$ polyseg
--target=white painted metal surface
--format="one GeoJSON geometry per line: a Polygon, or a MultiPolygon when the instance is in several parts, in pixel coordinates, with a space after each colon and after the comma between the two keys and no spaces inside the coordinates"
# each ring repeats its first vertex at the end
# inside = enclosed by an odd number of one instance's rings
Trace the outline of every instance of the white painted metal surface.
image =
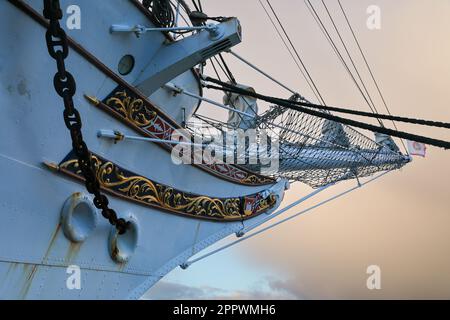
{"type": "MultiPolygon", "coordinates": [[[[110,203],[120,217],[131,219],[136,225],[136,234],[115,243],[123,255],[113,260],[111,250],[114,241],[109,223],[101,217],[97,226],[78,242],[71,241],[63,232],[60,219],[62,207],[69,196],[85,190],[82,184],[49,171],[42,162],[60,162],[71,149],[70,137],[64,125],[62,115],[62,102],[53,89],[54,61],[48,56],[43,28],[7,1],[0,1],[0,25],[2,44],[0,48],[0,60],[8,62],[0,65],[0,107],[2,111],[0,122],[0,175],[3,179],[0,187],[0,298],[41,299],[57,298],[66,299],[106,299],[138,298],[164,275],[196,253],[224,237],[239,231],[243,227],[241,222],[222,223],[192,219],[131,203],[115,197],[110,197],[110,203]],[[74,265],[81,268],[81,289],[68,289],[68,267],[74,265]]],[[[83,134],[87,144],[91,150],[123,167],[180,190],[217,197],[241,196],[262,190],[268,187],[241,186],[220,179],[192,166],[180,166],[170,162],[170,154],[155,144],[128,141],[125,145],[97,138],[98,129],[113,128],[127,134],[135,134],[132,130],[105,113],[87,103],[83,97],[83,93],[106,97],[117,85],[71,49],[66,68],[72,72],[77,82],[75,101],[83,120],[83,134]]],[[[137,62],[131,73],[122,78],[134,84],[166,39],[161,33],[151,33],[140,39],[108,33],[112,21],[129,21],[149,25],[148,19],[127,0],[119,0],[109,3],[86,0],[79,0],[78,4],[83,12],[82,30],[68,30],[68,34],[93,54],[108,67],[116,72],[119,61],[125,54],[132,54],[137,62]]],[[[180,104],[192,111],[197,105],[197,100],[155,92],[150,98],[180,122],[180,104]]],[[[198,83],[190,70],[172,80],[199,94],[198,83]]],[[[28,0],[29,5],[42,13],[42,0],[28,0]]],[[[63,8],[72,3],[67,0],[61,0],[63,8]]],[[[277,206],[282,199],[284,190],[280,190],[277,206]]]]}

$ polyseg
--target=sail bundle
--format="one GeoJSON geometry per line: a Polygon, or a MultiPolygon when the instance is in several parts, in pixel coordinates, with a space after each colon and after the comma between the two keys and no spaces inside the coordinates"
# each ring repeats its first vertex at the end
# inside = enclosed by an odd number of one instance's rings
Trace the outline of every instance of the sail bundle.
{"type": "MultiPolygon", "coordinates": [[[[379,143],[350,127],[333,121],[313,116],[294,110],[284,110],[286,111],[272,118],[266,117],[264,122],[259,127],[269,129],[274,133],[278,133],[278,139],[280,148],[279,157],[279,171],[273,173],[274,176],[302,182],[314,187],[324,186],[342,180],[365,177],[380,171],[387,171],[400,168],[410,160],[401,153],[391,138],[379,139],[379,143]],[[286,129],[277,129],[282,126],[286,129]],[[273,124],[277,124],[276,128],[273,124]]],[[[280,108],[276,106],[272,108],[280,108]]]]}
{"type": "MultiPolygon", "coordinates": [[[[224,155],[230,154],[237,155],[236,162],[249,170],[276,178],[282,178],[294,181],[299,181],[316,188],[343,180],[366,177],[380,171],[388,171],[400,168],[409,161],[409,157],[402,154],[397,147],[391,137],[377,134],[375,140],[368,137],[349,126],[326,119],[276,105],[261,115],[253,115],[252,119],[240,122],[234,121],[222,122],[196,115],[195,117],[202,120],[202,125],[191,125],[191,131],[197,136],[207,137],[213,144],[221,142],[219,148],[224,148],[224,155]],[[223,137],[230,134],[231,130],[242,129],[242,122],[247,124],[246,129],[256,130],[256,140],[245,142],[245,152],[239,156],[237,142],[233,145],[222,146],[223,137]],[[258,161],[254,162],[249,161],[256,153],[258,161]],[[261,137],[267,135],[269,143],[265,143],[261,137]],[[264,156],[269,157],[271,161],[260,161],[264,156]],[[252,128],[247,126],[252,123],[252,128]]],[[[291,100],[304,99],[294,95],[291,100]]],[[[252,101],[252,107],[257,108],[256,102],[252,101]]],[[[233,117],[238,117],[243,114],[233,114],[233,117]]],[[[230,104],[230,99],[223,99],[230,104]]]]}

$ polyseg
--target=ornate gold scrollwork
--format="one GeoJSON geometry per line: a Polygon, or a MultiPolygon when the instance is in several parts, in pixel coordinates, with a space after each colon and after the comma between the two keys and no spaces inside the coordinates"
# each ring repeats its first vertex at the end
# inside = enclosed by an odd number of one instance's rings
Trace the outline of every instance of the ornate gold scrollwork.
{"type": "MultiPolygon", "coordinates": [[[[163,113],[156,109],[147,101],[140,98],[135,94],[127,89],[119,86],[101,102],[91,96],[86,98],[95,105],[101,105],[103,110],[109,113],[112,111],[129,126],[133,126],[149,137],[163,139],[168,139],[173,131],[179,127],[169,121],[163,113]]],[[[229,164],[221,164],[219,169],[217,165],[199,164],[200,167],[216,175],[241,184],[252,185],[261,185],[275,183],[272,178],[249,172],[237,166],[229,164]]]]}
{"type": "Polygon", "coordinates": [[[106,105],[112,108],[134,124],[140,127],[145,127],[150,126],[157,115],[154,111],[149,109],[146,105],[142,99],[129,96],[125,90],[115,92],[111,97],[106,100],[106,105]]]}
{"type": "MultiPolygon", "coordinates": [[[[265,198],[262,198],[261,193],[250,195],[245,197],[215,198],[183,192],[162,184],[156,182],[123,169],[111,162],[103,159],[96,155],[92,155],[94,165],[96,174],[102,188],[129,200],[183,214],[194,217],[207,218],[212,218],[222,220],[233,220],[247,218],[254,216],[261,213],[274,206],[276,202],[276,196],[272,194],[265,198]],[[243,209],[244,203],[250,201],[254,203],[249,212],[243,209]]],[[[81,179],[82,178],[81,171],[78,166],[78,162],[71,153],[65,159],[58,167],[61,172],[66,173],[81,179]]]]}

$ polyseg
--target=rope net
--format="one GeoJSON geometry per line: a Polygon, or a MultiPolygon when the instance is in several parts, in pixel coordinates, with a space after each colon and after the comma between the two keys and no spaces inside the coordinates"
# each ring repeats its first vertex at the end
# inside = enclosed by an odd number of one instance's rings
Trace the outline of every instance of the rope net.
{"type": "MultiPolygon", "coordinates": [[[[376,134],[376,142],[351,127],[342,124],[275,105],[263,114],[256,116],[251,122],[259,137],[252,143],[246,140],[244,153],[240,155],[236,150],[236,145],[221,145],[223,138],[217,139],[218,135],[225,136],[231,131],[236,128],[231,124],[197,115],[193,118],[198,120],[187,125],[196,136],[200,135],[213,143],[217,143],[217,148],[224,148],[224,152],[228,154],[233,153],[238,164],[252,171],[276,178],[283,178],[293,181],[299,181],[316,188],[343,180],[359,178],[370,176],[377,172],[399,169],[409,161],[408,157],[401,153],[390,136],[376,134]],[[251,155],[262,151],[267,148],[266,154],[272,162],[262,161],[259,154],[257,163],[249,161],[251,155]],[[268,145],[261,146],[263,133],[268,136],[268,145]],[[201,125],[198,124],[201,119],[201,125]]],[[[294,95],[291,99],[304,99],[294,95]]]]}
{"type": "Polygon", "coordinates": [[[391,137],[381,136],[378,143],[352,128],[335,122],[305,114],[294,110],[289,110],[275,117],[269,115],[261,123],[261,127],[273,127],[272,123],[277,123],[286,128],[285,130],[279,130],[280,152],[280,167],[279,172],[276,176],[303,182],[315,188],[342,180],[366,177],[380,171],[399,169],[406,163],[405,156],[401,154],[391,137]],[[298,170],[300,161],[304,162],[304,168],[298,170]],[[294,146],[288,149],[280,146],[294,146]]]}

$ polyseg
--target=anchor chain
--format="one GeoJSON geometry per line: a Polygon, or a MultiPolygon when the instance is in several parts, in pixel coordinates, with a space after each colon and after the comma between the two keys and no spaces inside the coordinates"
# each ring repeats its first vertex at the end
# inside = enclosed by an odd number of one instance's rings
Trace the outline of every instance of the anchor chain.
{"type": "Polygon", "coordinates": [[[72,141],[73,150],[77,157],[79,167],[85,179],[85,183],[87,191],[95,196],[93,202],[97,208],[102,210],[103,217],[109,220],[110,224],[115,226],[120,234],[124,234],[129,224],[124,218],[118,218],[114,210],[108,207],[109,202],[107,197],[100,192],[100,184],[97,178],[93,164],[91,154],[86,144],[83,140],[81,129],[82,123],[80,115],[78,111],[74,106],[73,97],[76,91],[76,83],[74,78],[71,73],[66,70],[65,64],[65,60],[68,56],[69,52],[67,37],[66,33],[61,27],[59,21],[63,16],[60,6],[59,0],[44,0],[44,17],[49,20],[49,26],[46,32],[46,40],[49,54],[56,62],[58,70],[54,77],[53,83],[56,91],[59,96],[63,98],[64,104],[64,110],[63,114],[66,127],[69,129],[72,141]]]}

